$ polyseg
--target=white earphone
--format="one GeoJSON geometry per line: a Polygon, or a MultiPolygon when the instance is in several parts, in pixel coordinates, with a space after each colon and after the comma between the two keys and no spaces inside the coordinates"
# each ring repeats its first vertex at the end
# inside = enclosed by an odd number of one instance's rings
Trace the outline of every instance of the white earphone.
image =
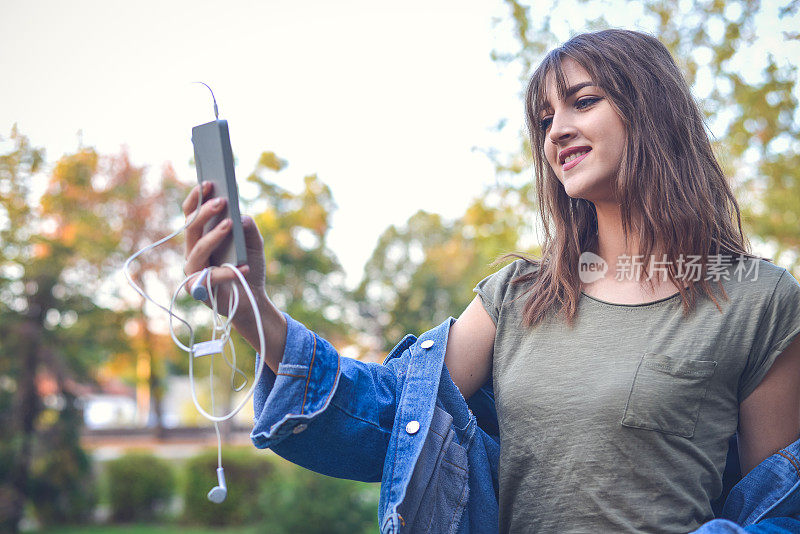
{"type": "Polygon", "coordinates": [[[218,466],[217,471],[218,485],[211,489],[208,493],[207,498],[212,502],[219,504],[225,500],[227,495],[227,491],[224,473],[224,469],[218,466]]]}
{"type": "Polygon", "coordinates": [[[191,292],[192,297],[201,302],[206,300],[210,297],[206,289],[203,285],[209,271],[209,268],[205,268],[197,278],[193,284],[192,283],[190,294],[191,292]]]}

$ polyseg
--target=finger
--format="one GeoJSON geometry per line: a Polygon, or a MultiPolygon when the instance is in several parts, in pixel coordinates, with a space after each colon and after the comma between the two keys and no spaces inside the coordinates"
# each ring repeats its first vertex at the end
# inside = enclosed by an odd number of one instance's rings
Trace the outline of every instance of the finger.
{"type": "Polygon", "coordinates": [[[211,254],[224,239],[231,230],[231,220],[227,218],[218,224],[210,231],[198,239],[191,248],[187,247],[186,267],[187,271],[191,272],[199,270],[209,265],[209,259],[211,254]]]}
{"type": "MultiPolygon", "coordinates": [[[[241,285],[238,277],[229,267],[213,267],[208,270],[205,278],[199,284],[205,289],[209,284],[212,289],[229,282],[233,282],[241,285]]],[[[209,298],[200,299],[197,295],[193,294],[193,287],[200,276],[199,272],[184,284],[185,291],[197,300],[205,303],[209,303],[209,298]]],[[[249,267],[245,266],[241,266],[237,268],[244,276],[249,272],[249,267]]]]}
{"type": "MultiPolygon", "coordinates": [[[[233,271],[233,270],[227,267],[213,267],[210,276],[210,281],[212,288],[224,283],[233,281],[240,282],[239,278],[233,271]]],[[[249,269],[245,266],[236,267],[243,275],[247,273],[249,269]]]]}
{"type": "Polygon", "coordinates": [[[246,215],[242,217],[242,224],[244,232],[245,244],[247,250],[254,250],[263,252],[264,243],[263,238],[260,233],[253,218],[246,215]]]}
{"type": "Polygon", "coordinates": [[[186,255],[188,256],[198,241],[203,235],[204,227],[208,221],[225,209],[226,201],[225,197],[219,197],[215,199],[205,203],[201,206],[200,211],[196,218],[188,225],[185,232],[186,240],[186,255]]]}
{"type": "MultiPolygon", "coordinates": [[[[182,209],[186,217],[187,217],[197,209],[198,203],[198,196],[200,189],[199,185],[192,188],[192,189],[182,205],[182,209]]],[[[203,182],[202,186],[203,196],[204,198],[208,198],[213,188],[213,182],[203,182]]]]}

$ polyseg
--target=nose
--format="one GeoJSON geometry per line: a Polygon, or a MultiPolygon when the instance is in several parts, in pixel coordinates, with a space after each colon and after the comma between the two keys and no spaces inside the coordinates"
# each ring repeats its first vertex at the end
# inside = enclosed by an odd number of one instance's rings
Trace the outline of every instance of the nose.
{"type": "Polygon", "coordinates": [[[551,142],[556,145],[563,144],[574,138],[578,131],[569,119],[569,115],[566,113],[556,111],[553,116],[548,136],[551,142]]]}

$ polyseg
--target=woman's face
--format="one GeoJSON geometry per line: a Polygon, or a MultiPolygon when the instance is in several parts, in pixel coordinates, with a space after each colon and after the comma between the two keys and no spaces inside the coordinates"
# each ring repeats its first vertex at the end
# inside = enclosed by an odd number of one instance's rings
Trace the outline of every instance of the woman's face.
{"type": "Polygon", "coordinates": [[[566,58],[562,63],[567,89],[566,100],[559,100],[554,74],[550,72],[546,79],[546,101],[539,115],[540,125],[544,132],[544,151],[550,166],[570,197],[581,198],[594,202],[615,202],[612,185],[618,171],[626,142],[626,134],[624,125],[601,88],[596,86],[585,69],[572,59],[566,58]]]}

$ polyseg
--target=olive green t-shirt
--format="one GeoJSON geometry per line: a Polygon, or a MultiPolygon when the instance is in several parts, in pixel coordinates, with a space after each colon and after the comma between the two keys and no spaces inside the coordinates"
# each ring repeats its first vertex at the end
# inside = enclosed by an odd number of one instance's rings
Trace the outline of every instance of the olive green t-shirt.
{"type": "Polygon", "coordinates": [[[683,317],[680,294],[639,305],[612,304],[581,293],[573,328],[551,314],[535,328],[522,326],[525,285],[509,283],[510,279],[538,268],[520,259],[480,282],[475,289],[497,327],[493,359],[493,379],[501,442],[499,469],[500,531],[506,533],[690,532],[713,518],[710,502],[720,495],[729,439],[737,429],[739,403],[757,387],[775,359],[800,331],[800,286],[788,271],[763,260],[748,260],[740,264],[748,269],[735,274],[731,266],[720,279],[730,300],[715,291],[722,313],[709,298],[701,297],[690,316],[683,317]]]}

